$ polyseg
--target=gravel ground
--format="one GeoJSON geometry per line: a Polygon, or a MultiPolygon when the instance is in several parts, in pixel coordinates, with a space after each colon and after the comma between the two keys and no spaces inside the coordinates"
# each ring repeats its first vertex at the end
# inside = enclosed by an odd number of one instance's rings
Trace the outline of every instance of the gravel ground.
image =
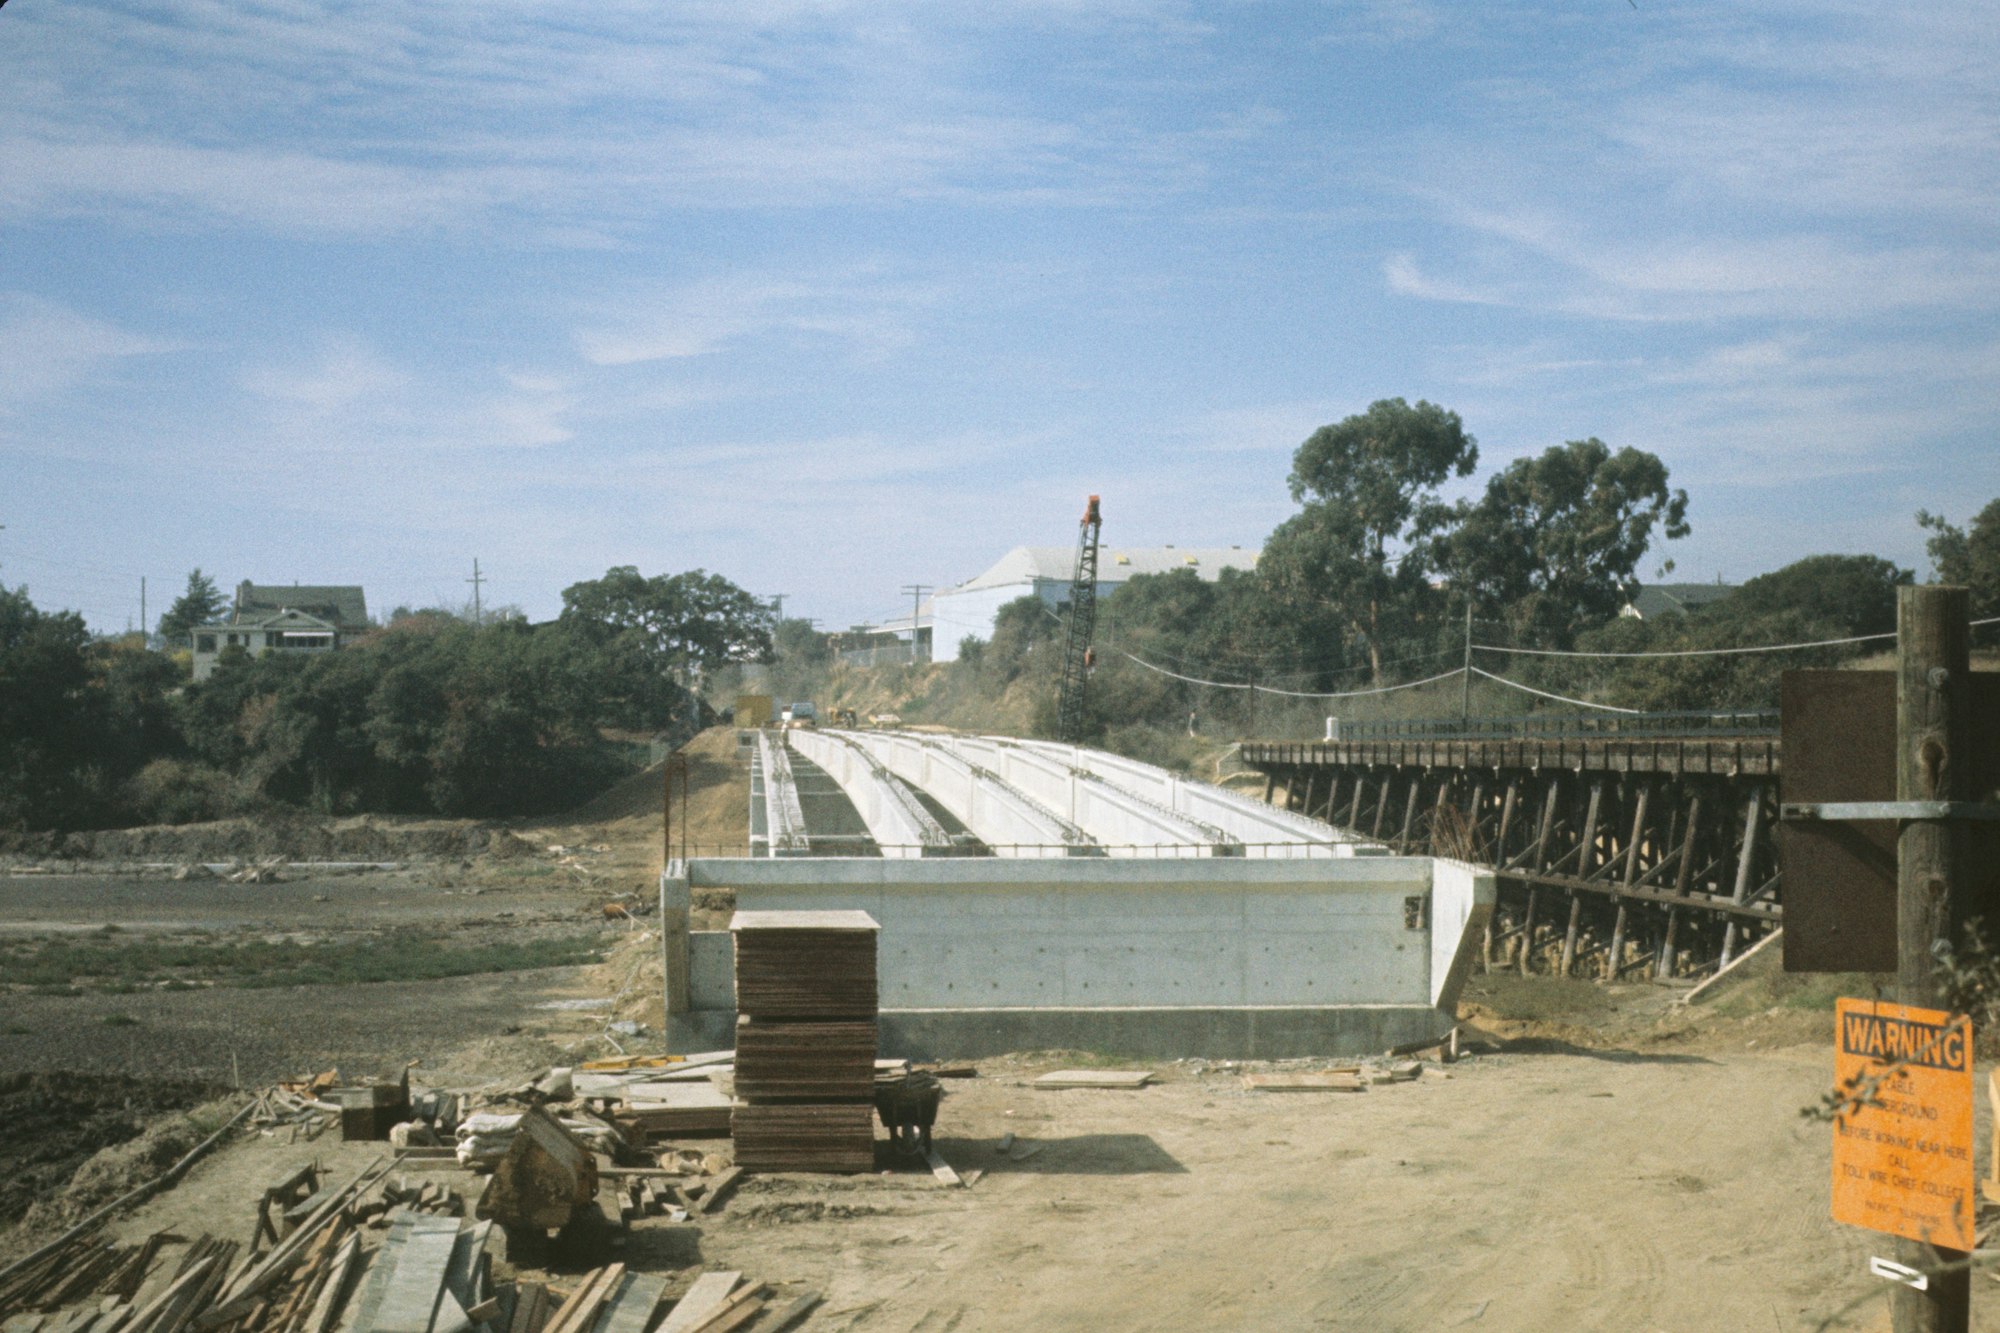
{"type": "Polygon", "coordinates": [[[61,1070],[178,1079],[202,1079],[250,1085],[337,1065],[347,1077],[394,1074],[409,1060],[434,1060],[461,1046],[538,1022],[537,1003],[576,995],[584,968],[563,968],[422,982],[252,990],[222,987],[191,991],[65,996],[9,994],[0,1028],[0,1073],[61,1070]]]}
{"type": "Polygon", "coordinates": [[[214,879],[183,881],[132,876],[58,875],[0,875],[0,930],[45,932],[117,926],[122,929],[219,930],[248,927],[283,929],[376,928],[393,925],[470,921],[510,912],[523,921],[577,921],[596,909],[594,900],[567,888],[552,872],[528,879],[526,867],[519,875],[506,869],[479,878],[437,870],[301,877],[274,884],[238,884],[214,879]]]}
{"type": "MultiPolygon", "coordinates": [[[[0,1074],[58,1071],[255,1084],[336,1064],[350,1077],[397,1072],[408,1060],[433,1058],[484,1038],[578,1024],[573,1015],[557,1023],[536,1004],[581,994],[584,968],[555,968],[420,982],[254,989],[227,987],[70,995],[0,992],[0,1074]]],[[[444,926],[456,942],[602,932],[612,938],[592,899],[553,874],[520,878],[521,869],[505,867],[481,879],[435,871],[313,877],[270,885],[103,876],[0,876],[0,931],[43,934],[99,930],[109,924],[133,935],[199,930],[235,934],[259,932],[364,938],[388,926],[444,926]]]]}

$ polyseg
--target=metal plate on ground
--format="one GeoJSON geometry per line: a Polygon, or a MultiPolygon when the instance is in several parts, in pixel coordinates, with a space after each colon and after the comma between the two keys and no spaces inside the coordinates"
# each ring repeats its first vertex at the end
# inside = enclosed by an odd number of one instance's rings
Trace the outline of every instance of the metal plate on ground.
{"type": "MultiPolygon", "coordinates": [[[[1896,920],[1897,826],[1894,821],[1782,820],[1774,833],[1783,879],[1785,971],[1792,972],[1895,972],[1897,965],[1896,920]]],[[[1896,677],[1893,671],[1794,670],[1781,674],[1781,804],[1892,801],[1896,798],[1896,677]]],[[[1985,917],[1989,939],[2000,940],[2000,841],[1991,825],[1965,827],[1960,890],[1967,898],[1967,918],[1985,917]]],[[[2000,781],[2000,676],[1975,673],[1972,677],[1970,753],[1977,759],[1981,797],[1989,800],[2000,781]]]]}

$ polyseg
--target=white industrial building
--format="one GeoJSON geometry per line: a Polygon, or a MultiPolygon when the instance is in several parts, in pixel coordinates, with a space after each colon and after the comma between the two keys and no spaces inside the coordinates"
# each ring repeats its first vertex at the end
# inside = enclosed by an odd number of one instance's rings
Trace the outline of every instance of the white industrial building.
{"type": "MultiPolygon", "coordinates": [[[[935,661],[955,661],[959,643],[967,637],[990,640],[999,609],[1009,602],[1025,596],[1040,597],[1052,610],[1068,605],[1076,558],[1075,547],[1021,546],[1010,551],[986,571],[963,583],[935,592],[923,609],[918,628],[920,643],[928,637],[935,661]]],[[[1256,549],[1240,547],[1107,547],[1100,548],[1097,589],[1101,597],[1135,576],[1189,569],[1205,580],[1214,581],[1226,569],[1253,570],[1261,553],[1256,549]]],[[[911,627],[908,616],[881,626],[906,638],[911,627]]]]}

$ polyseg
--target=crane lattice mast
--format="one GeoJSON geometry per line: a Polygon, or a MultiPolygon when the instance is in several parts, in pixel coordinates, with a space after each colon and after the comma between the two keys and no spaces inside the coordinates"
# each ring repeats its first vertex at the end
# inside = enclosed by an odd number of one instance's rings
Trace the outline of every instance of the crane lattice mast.
{"type": "Polygon", "coordinates": [[[1081,519],[1059,696],[1057,739],[1066,743],[1078,743],[1082,737],[1087,679],[1094,662],[1093,640],[1096,612],[1098,552],[1101,523],[1099,496],[1091,495],[1081,519]]]}

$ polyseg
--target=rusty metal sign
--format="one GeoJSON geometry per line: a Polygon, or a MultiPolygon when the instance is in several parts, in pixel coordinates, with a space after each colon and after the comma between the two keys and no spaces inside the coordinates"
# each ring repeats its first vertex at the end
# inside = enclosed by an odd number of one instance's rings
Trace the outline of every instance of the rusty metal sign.
{"type": "MultiPolygon", "coordinates": [[[[1897,969],[1896,896],[1898,825],[1894,819],[1781,819],[1774,833],[1783,881],[1785,970],[1793,972],[1893,972],[1897,969]]],[[[1781,674],[1781,806],[1894,802],[1896,795],[1896,677],[1893,671],[1797,670],[1781,674]]],[[[1967,918],[1986,918],[1988,939],[2000,940],[2000,839],[1991,821],[1967,827],[1958,890],[1967,896],[1967,918]]],[[[1988,799],[2000,784],[2000,675],[1974,673],[1971,678],[1971,752],[1979,768],[1981,793],[1988,799]]]]}

